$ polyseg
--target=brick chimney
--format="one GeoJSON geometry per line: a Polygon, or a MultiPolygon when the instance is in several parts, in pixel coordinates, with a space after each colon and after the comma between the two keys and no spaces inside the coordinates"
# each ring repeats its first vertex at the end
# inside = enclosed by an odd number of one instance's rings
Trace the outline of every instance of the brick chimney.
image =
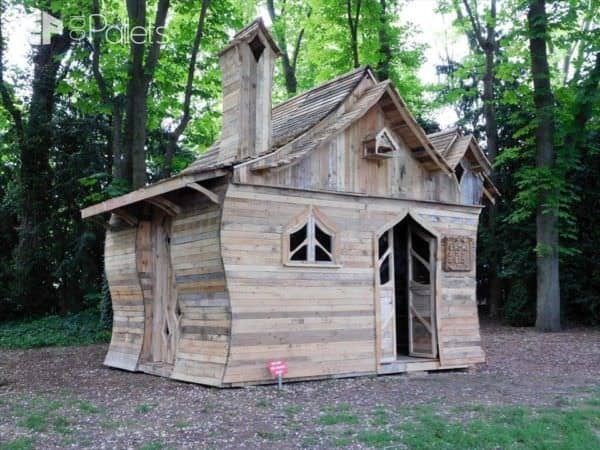
{"type": "Polygon", "coordinates": [[[223,112],[220,151],[220,160],[242,160],[267,151],[271,145],[271,123],[272,91],[274,60],[281,53],[260,17],[235,35],[228,45],[220,53],[220,65],[222,73],[223,112]]]}

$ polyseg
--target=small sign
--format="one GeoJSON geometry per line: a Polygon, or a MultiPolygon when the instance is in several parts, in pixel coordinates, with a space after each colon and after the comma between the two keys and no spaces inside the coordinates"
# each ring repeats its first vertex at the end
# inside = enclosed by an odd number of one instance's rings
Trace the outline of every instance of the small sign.
{"type": "Polygon", "coordinates": [[[279,390],[282,388],[282,377],[288,373],[287,362],[280,360],[276,361],[272,361],[268,363],[268,368],[270,372],[273,377],[277,377],[279,390]]]}
{"type": "Polygon", "coordinates": [[[287,364],[285,361],[271,361],[268,365],[269,370],[272,376],[275,377],[286,375],[288,371],[287,364]]]}

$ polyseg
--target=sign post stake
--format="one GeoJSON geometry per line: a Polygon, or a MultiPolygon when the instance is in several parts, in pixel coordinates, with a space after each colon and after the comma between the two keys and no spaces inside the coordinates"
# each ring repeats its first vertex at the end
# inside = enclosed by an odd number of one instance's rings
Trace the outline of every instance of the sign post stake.
{"type": "Polygon", "coordinates": [[[282,374],[280,374],[282,373],[278,374],[278,389],[281,390],[282,388],[282,374]]]}

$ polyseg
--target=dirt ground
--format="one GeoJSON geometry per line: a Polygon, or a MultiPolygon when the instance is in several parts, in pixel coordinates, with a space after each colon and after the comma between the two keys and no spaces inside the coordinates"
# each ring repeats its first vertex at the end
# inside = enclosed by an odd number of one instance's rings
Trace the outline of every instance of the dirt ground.
{"type": "Polygon", "coordinates": [[[280,393],[274,386],[221,390],[102,367],[107,345],[29,350],[0,350],[0,444],[13,441],[32,444],[37,448],[219,448],[327,448],[333,446],[336,427],[326,422],[333,413],[332,423],[345,423],[346,444],[357,449],[367,446],[352,438],[352,430],[384,410],[398,424],[410,410],[422,408],[451,413],[462,410],[464,414],[478,407],[510,405],[541,406],[557,406],[584,398],[600,386],[600,330],[580,328],[551,334],[542,334],[533,330],[484,325],[482,333],[489,363],[473,370],[430,373],[419,377],[403,375],[291,383],[280,393]]]}

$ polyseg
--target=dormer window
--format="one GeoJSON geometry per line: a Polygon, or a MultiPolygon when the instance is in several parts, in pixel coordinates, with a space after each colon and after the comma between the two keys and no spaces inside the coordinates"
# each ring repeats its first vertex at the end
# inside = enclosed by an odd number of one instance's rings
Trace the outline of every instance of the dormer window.
{"type": "Polygon", "coordinates": [[[365,158],[380,159],[389,158],[393,156],[393,153],[399,151],[400,147],[389,130],[385,127],[378,132],[370,134],[365,137],[363,141],[365,158]]]}
{"type": "Polygon", "coordinates": [[[338,249],[339,243],[337,239],[337,232],[334,225],[329,222],[317,209],[309,206],[308,210],[295,219],[287,228],[284,237],[283,249],[284,255],[284,263],[289,266],[300,265],[323,265],[336,267],[336,256],[338,249]]]}

